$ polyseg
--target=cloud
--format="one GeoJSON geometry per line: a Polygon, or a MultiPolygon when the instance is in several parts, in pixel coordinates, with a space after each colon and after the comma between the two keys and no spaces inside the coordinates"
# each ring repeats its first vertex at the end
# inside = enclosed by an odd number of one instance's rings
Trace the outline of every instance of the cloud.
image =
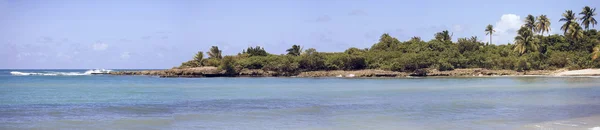
{"type": "Polygon", "coordinates": [[[118,41],[123,42],[131,42],[131,40],[124,38],[122,38],[118,41]]]}
{"type": "Polygon", "coordinates": [[[352,10],[352,11],[348,13],[348,15],[355,16],[361,16],[368,15],[364,10],[356,9],[357,10],[352,10]]]}
{"type": "Polygon", "coordinates": [[[325,15],[317,17],[315,21],[318,22],[327,22],[331,21],[331,17],[327,15],[325,15]]]}
{"type": "Polygon", "coordinates": [[[42,43],[49,43],[53,42],[54,39],[50,37],[41,37],[37,39],[37,42],[42,43]]]}
{"type": "Polygon", "coordinates": [[[454,32],[463,32],[465,29],[466,28],[461,25],[453,25],[452,30],[454,32]]]}
{"type": "Polygon", "coordinates": [[[92,47],[93,50],[100,51],[106,50],[108,48],[108,44],[104,43],[95,43],[97,44],[93,44],[92,47]]]}
{"type": "Polygon", "coordinates": [[[17,57],[18,60],[28,60],[37,59],[34,61],[41,62],[45,62],[48,56],[48,55],[42,52],[19,52],[16,57],[17,57]]]}
{"type": "MultiPolygon", "coordinates": [[[[514,38],[517,34],[516,31],[523,25],[523,21],[520,16],[513,14],[505,14],[503,15],[502,15],[499,21],[495,23],[494,29],[496,32],[493,36],[493,43],[496,44],[501,44],[512,43],[514,39],[514,38]]],[[[487,42],[489,42],[489,39],[486,39],[487,42]]]]}
{"type": "Polygon", "coordinates": [[[131,56],[130,52],[123,52],[122,54],[121,52],[120,58],[123,59],[129,59],[131,56]]]}
{"type": "Polygon", "coordinates": [[[153,37],[151,36],[142,36],[141,39],[146,40],[151,39],[153,37]]]}
{"type": "Polygon", "coordinates": [[[71,60],[73,57],[73,55],[69,55],[62,52],[58,52],[56,55],[57,58],[64,60],[71,60]]]}

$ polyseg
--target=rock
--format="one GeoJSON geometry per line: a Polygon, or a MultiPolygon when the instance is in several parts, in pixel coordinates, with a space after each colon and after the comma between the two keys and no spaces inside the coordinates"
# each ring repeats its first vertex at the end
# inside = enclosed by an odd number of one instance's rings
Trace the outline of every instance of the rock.
{"type": "Polygon", "coordinates": [[[411,72],[410,76],[427,76],[427,72],[428,74],[427,70],[423,69],[419,69],[415,70],[412,74],[411,72]]]}
{"type": "Polygon", "coordinates": [[[349,74],[345,77],[355,77],[355,75],[353,74],[349,74]]]}

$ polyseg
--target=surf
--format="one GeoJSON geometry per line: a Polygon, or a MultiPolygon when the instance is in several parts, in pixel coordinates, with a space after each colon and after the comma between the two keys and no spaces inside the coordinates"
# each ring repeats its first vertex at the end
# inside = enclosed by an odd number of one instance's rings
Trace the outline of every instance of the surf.
{"type": "Polygon", "coordinates": [[[75,76],[94,75],[104,74],[108,74],[113,70],[103,69],[91,69],[93,70],[88,70],[84,72],[62,72],[50,71],[34,72],[30,72],[12,71],[10,73],[11,75],[20,76],[75,76]]]}

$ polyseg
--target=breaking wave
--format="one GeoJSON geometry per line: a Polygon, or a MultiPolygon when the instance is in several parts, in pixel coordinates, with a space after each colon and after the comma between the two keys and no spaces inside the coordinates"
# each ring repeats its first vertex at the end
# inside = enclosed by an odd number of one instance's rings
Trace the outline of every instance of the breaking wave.
{"type": "Polygon", "coordinates": [[[11,75],[22,76],[80,76],[84,75],[101,74],[107,74],[113,70],[99,69],[92,69],[94,70],[90,70],[83,72],[58,72],[52,71],[34,72],[24,72],[14,71],[10,72],[11,75]]]}

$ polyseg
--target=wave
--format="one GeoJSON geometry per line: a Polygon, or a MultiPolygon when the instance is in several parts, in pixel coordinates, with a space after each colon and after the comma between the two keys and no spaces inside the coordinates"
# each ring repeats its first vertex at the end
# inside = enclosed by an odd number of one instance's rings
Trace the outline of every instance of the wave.
{"type": "Polygon", "coordinates": [[[14,71],[10,72],[11,75],[22,76],[81,76],[85,75],[102,74],[107,74],[113,70],[99,69],[92,69],[94,70],[90,70],[83,72],[56,72],[52,71],[36,72],[24,72],[14,71]]]}

